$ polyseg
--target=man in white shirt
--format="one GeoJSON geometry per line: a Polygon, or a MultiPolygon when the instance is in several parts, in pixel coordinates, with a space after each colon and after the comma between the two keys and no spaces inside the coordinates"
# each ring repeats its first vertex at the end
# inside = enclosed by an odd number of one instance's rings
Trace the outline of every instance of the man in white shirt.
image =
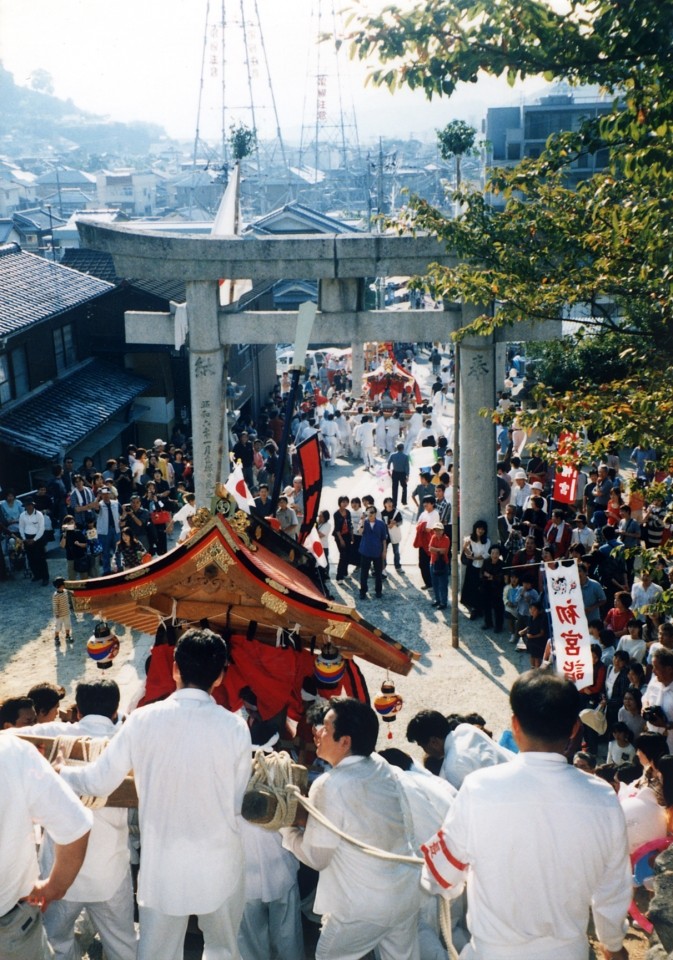
{"type": "Polygon", "coordinates": [[[562,752],[579,728],[580,695],[572,682],[542,671],[529,671],[516,680],[511,690],[512,728],[520,753],[509,763],[474,772],[467,777],[440,831],[422,846],[425,859],[424,883],[450,900],[459,894],[466,883],[471,942],[460,955],[462,960],[585,960],[588,956],[587,929],[590,908],[605,960],[627,960],[623,944],[626,927],[625,919],[631,897],[631,878],[625,821],[616,794],[609,785],[570,766],[562,752]]]}
{"type": "Polygon", "coordinates": [[[652,581],[651,575],[648,570],[643,569],[641,575],[641,580],[634,582],[631,590],[632,604],[632,610],[635,616],[643,622],[645,622],[651,606],[658,598],[662,592],[662,587],[652,581]]]}
{"type": "Polygon", "coordinates": [[[375,427],[368,415],[364,415],[361,423],[354,429],[354,443],[360,447],[362,459],[367,470],[373,469],[375,465],[374,436],[375,432],[375,427]]]}
{"type": "Polygon", "coordinates": [[[673,652],[661,647],[654,654],[652,660],[653,676],[648,685],[643,698],[643,708],[654,707],[661,708],[656,717],[648,720],[648,729],[654,732],[662,734],[667,737],[668,752],[673,754],[673,652]]]}
{"type": "Polygon", "coordinates": [[[64,895],[77,875],[85,856],[92,817],[32,744],[7,734],[0,737],[0,902],[0,957],[10,960],[45,960],[52,956],[41,920],[41,910],[64,895]],[[54,843],[54,862],[50,873],[40,880],[36,853],[34,823],[42,824],[54,843]]]}
{"type": "Polygon", "coordinates": [[[524,469],[516,469],[512,475],[512,481],[510,503],[514,504],[518,518],[521,517],[526,504],[531,494],[531,488],[527,481],[527,475],[524,469]]]}
{"type": "MultiPolygon", "coordinates": [[[[86,857],[77,877],[63,899],[49,905],[44,917],[45,928],[57,960],[74,960],[78,955],[75,943],[74,924],[85,906],[99,934],[108,960],[135,960],[137,947],[133,915],[133,893],[128,842],[128,811],[124,808],[103,807],[95,810],[86,857]]],[[[119,687],[113,680],[104,680],[78,684],[75,697],[79,720],[73,724],[55,721],[21,729],[20,733],[49,737],[77,737],[110,738],[122,728],[116,724],[120,698],[119,687]]],[[[48,874],[54,858],[54,843],[47,836],[40,851],[40,866],[43,874],[48,874]]]]}
{"type": "Polygon", "coordinates": [[[135,710],[97,761],[78,767],[64,767],[61,776],[85,795],[106,796],[133,770],[139,799],[139,813],[142,850],[137,896],[140,909],[140,934],[138,960],[182,960],[184,938],[190,914],[196,914],[204,937],[206,955],[223,960],[240,960],[236,939],[244,904],[243,856],[239,825],[242,800],[251,772],[251,739],[245,721],[216,704],[210,694],[222,681],[227,660],[226,645],[220,636],[208,630],[191,629],[176,644],[173,675],[178,690],[166,700],[135,710]]]}
{"type": "MultiPolygon", "coordinates": [[[[420,897],[418,868],[408,863],[382,860],[369,855],[340,837],[309,815],[304,831],[296,827],[282,829],[283,845],[300,860],[320,872],[314,910],[323,916],[321,934],[316,950],[316,960],[358,960],[376,947],[381,960],[418,960],[417,919],[420,897]]],[[[395,854],[408,855],[413,854],[413,826],[408,803],[398,779],[389,765],[374,752],[378,733],[378,718],[371,706],[350,698],[334,698],[317,735],[317,755],[333,768],[318,778],[309,791],[311,802],[339,829],[361,841],[395,854]]]]}
{"type": "Polygon", "coordinates": [[[44,538],[45,530],[45,524],[44,515],[36,509],[34,499],[30,498],[25,501],[25,508],[19,517],[19,536],[23,542],[33,581],[39,582],[44,586],[49,585],[49,575],[46,554],[46,546],[44,538]]]}

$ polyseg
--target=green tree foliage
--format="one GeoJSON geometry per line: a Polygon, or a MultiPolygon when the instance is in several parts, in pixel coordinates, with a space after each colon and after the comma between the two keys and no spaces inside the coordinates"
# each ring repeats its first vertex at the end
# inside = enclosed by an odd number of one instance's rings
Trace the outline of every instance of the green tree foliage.
{"type": "Polygon", "coordinates": [[[460,189],[461,181],[461,160],[462,156],[471,152],[474,146],[476,130],[464,121],[460,120],[454,120],[437,132],[438,141],[441,155],[444,160],[455,158],[456,182],[456,187],[460,189]]]}
{"type": "Polygon", "coordinates": [[[541,383],[535,394],[538,405],[524,416],[547,434],[569,429],[588,438],[582,451],[596,457],[604,450],[607,438],[624,446],[646,436],[665,460],[673,457],[673,182],[673,32],[670,28],[670,6],[655,0],[571,0],[553,8],[544,0],[513,0],[508,4],[471,0],[428,0],[404,10],[393,4],[373,18],[354,11],[349,24],[352,54],[378,61],[371,74],[372,81],[394,89],[402,84],[431,96],[452,94],[460,82],[475,82],[481,71],[513,81],[533,75],[599,85],[614,99],[609,113],[584,123],[580,130],[551,136],[540,158],[524,160],[511,170],[493,170],[488,190],[504,201],[504,209],[490,206],[488,195],[464,190],[457,192],[462,214],[452,221],[416,199],[401,227],[433,231],[463,258],[456,269],[432,267],[426,280],[436,295],[488,305],[473,328],[486,334],[499,325],[511,325],[514,340],[519,320],[563,318],[572,307],[582,312],[595,335],[609,333],[621,376],[602,379],[582,368],[576,381],[541,383]],[[583,156],[606,150],[608,166],[572,190],[565,175],[583,156]]]}
{"type": "Polygon", "coordinates": [[[229,141],[234,161],[238,161],[242,160],[253,152],[257,143],[256,131],[250,128],[241,121],[237,124],[232,123],[229,128],[230,132],[229,141]]]}

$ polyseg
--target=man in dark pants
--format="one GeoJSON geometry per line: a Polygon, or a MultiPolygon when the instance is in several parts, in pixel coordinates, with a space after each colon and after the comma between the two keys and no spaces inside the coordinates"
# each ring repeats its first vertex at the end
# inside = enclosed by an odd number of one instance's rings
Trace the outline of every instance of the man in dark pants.
{"type": "Polygon", "coordinates": [[[404,444],[399,442],[396,446],[396,452],[390,455],[388,462],[387,467],[392,479],[392,491],[393,507],[397,507],[398,497],[398,492],[401,486],[402,499],[401,500],[402,505],[407,505],[407,487],[409,475],[409,470],[410,458],[404,451],[404,444]]]}
{"type": "Polygon", "coordinates": [[[349,558],[353,540],[353,528],[351,514],[348,509],[349,497],[343,496],[338,499],[338,509],[333,516],[333,535],[336,542],[339,555],[336,577],[337,582],[343,580],[348,574],[349,558]]]}
{"type": "Polygon", "coordinates": [[[367,595],[368,577],[370,566],[373,565],[375,580],[375,592],[377,598],[382,596],[382,587],[383,560],[388,539],[387,525],[381,520],[377,518],[377,513],[375,507],[369,507],[363,528],[359,551],[361,558],[360,583],[360,599],[366,599],[367,595]]]}

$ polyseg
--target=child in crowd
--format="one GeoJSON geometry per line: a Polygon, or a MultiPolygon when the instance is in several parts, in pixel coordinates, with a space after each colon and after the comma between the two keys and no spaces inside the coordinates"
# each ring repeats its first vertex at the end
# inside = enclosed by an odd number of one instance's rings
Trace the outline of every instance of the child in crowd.
{"type": "Polygon", "coordinates": [[[519,577],[516,572],[512,572],[506,580],[503,592],[503,597],[505,612],[506,626],[510,633],[509,642],[513,644],[517,639],[518,611],[519,600],[523,589],[519,581],[519,577]]]}
{"type": "MultiPolygon", "coordinates": [[[[522,589],[518,603],[517,610],[519,641],[516,647],[516,651],[525,651],[528,649],[523,635],[526,633],[530,612],[530,604],[536,602],[540,599],[538,591],[533,587],[535,575],[527,572],[522,578],[522,589]]],[[[541,657],[544,650],[544,643],[542,648],[541,657]]]]}
{"type": "Polygon", "coordinates": [[[52,609],[55,620],[55,624],[54,643],[56,647],[60,647],[61,643],[60,635],[63,630],[65,633],[65,639],[68,644],[73,642],[69,602],[69,595],[65,588],[65,579],[62,577],[58,577],[52,582],[56,592],[52,595],[52,609]]]}
{"type": "Polygon", "coordinates": [[[318,535],[324,551],[324,555],[327,562],[327,566],[325,576],[329,580],[329,543],[332,530],[332,523],[331,516],[328,510],[321,510],[318,516],[317,527],[318,535]]]}
{"type": "Polygon", "coordinates": [[[608,762],[618,765],[634,763],[636,755],[636,750],[632,743],[632,732],[625,722],[619,721],[613,725],[612,732],[613,738],[608,747],[608,753],[607,758],[608,762]]]}
{"type": "Polygon", "coordinates": [[[614,632],[609,629],[602,629],[598,635],[598,641],[602,649],[601,659],[604,665],[608,668],[612,665],[612,659],[614,655],[616,647],[615,648],[616,638],[614,632]]]}
{"type": "Polygon", "coordinates": [[[548,632],[547,618],[542,604],[537,597],[529,602],[529,613],[528,624],[520,633],[530,657],[530,666],[532,670],[541,666],[547,642],[548,632]]]}
{"type": "Polygon", "coordinates": [[[90,557],[90,572],[92,576],[98,576],[99,558],[102,553],[102,546],[98,538],[96,521],[93,519],[87,521],[85,534],[87,543],[87,551],[90,557]]]}

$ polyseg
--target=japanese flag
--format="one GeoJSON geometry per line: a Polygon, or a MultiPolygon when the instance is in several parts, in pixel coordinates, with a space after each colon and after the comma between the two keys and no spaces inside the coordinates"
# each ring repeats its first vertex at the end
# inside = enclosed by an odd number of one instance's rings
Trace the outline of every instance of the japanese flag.
{"type": "Polygon", "coordinates": [[[241,464],[237,463],[224,485],[227,490],[235,499],[239,508],[248,513],[255,502],[253,497],[249,490],[245,481],[241,464]]]}
{"type": "Polygon", "coordinates": [[[322,543],[315,527],[313,527],[306,536],[303,545],[315,558],[319,567],[327,567],[327,561],[322,543]]]}

